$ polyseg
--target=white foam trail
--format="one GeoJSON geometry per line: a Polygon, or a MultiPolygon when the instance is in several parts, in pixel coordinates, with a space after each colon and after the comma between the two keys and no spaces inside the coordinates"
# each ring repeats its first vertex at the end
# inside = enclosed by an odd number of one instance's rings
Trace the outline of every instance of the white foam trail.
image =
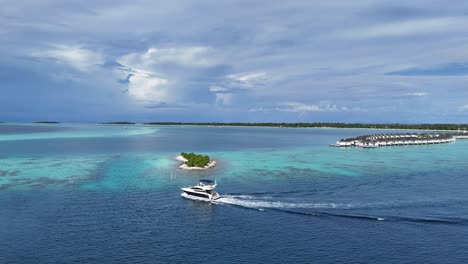
{"type": "MultiPolygon", "coordinates": [[[[200,201],[209,202],[217,204],[226,204],[233,205],[262,210],[265,208],[282,209],[292,209],[296,208],[309,209],[349,209],[357,206],[350,203],[335,203],[331,202],[313,203],[304,203],[282,202],[280,201],[262,200],[266,197],[261,197],[261,199],[258,197],[247,195],[222,195],[220,199],[212,200],[200,197],[191,196],[186,194],[187,193],[182,193],[181,196],[188,199],[200,201]]],[[[377,220],[381,221],[386,220],[382,218],[377,220]]]]}
{"type": "Polygon", "coordinates": [[[223,195],[222,197],[236,198],[245,199],[258,199],[259,197],[248,195],[223,195]]]}
{"type": "Polygon", "coordinates": [[[320,208],[324,209],[335,208],[347,209],[352,207],[352,204],[332,203],[297,203],[274,201],[269,201],[254,199],[256,197],[242,195],[238,196],[228,196],[224,195],[219,199],[213,202],[215,203],[236,205],[249,208],[302,208],[313,208],[315,209],[320,208]]]}

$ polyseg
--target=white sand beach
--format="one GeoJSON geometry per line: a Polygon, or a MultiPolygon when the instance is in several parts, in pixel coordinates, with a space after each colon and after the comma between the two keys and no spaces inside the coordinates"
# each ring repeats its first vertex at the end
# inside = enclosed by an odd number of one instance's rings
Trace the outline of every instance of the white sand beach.
{"type": "Polygon", "coordinates": [[[180,155],[176,157],[176,160],[180,161],[184,163],[188,161],[188,160],[181,155],[180,155]]]}

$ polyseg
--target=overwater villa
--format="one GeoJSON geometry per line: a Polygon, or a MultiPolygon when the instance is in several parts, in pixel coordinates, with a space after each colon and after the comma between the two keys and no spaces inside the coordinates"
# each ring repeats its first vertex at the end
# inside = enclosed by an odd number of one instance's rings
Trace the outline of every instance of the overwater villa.
{"type": "Polygon", "coordinates": [[[339,140],[331,146],[342,147],[353,147],[372,148],[388,146],[420,145],[439,144],[449,143],[453,142],[457,139],[468,139],[468,133],[465,132],[461,133],[440,133],[420,134],[416,133],[388,134],[379,134],[365,135],[352,138],[347,138],[339,140]]]}

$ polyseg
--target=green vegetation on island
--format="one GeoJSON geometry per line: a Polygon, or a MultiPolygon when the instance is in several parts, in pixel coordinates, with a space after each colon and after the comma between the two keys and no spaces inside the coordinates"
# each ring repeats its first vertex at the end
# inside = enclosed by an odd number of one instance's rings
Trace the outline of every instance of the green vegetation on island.
{"type": "Polygon", "coordinates": [[[105,124],[120,125],[132,125],[136,124],[132,122],[121,121],[117,122],[103,122],[99,124],[105,124]]]}
{"type": "Polygon", "coordinates": [[[379,129],[401,129],[424,130],[468,130],[468,124],[404,124],[396,123],[382,124],[360,123],[328,123],[324,122],[304,123],[220,123],[216,122],[212,123],[197,123],[171,122],[152,122],[143,124],[148,125],[195,125],[204,126],[240,126],[247,127],[251,126],[264,127],[277,127],[300,128],[318,127],[319,128],[356,128],[379,129]]]}
{"type": "Polygon", "coordinates": [[[183,152],[182,151],[181,156],[188,160],[187,161],[186,164],[190,167],[205,167],[210,161],[210,160],[209,156],[192,153],[187,153],[183,152]]]}
{"type": "Polygon", "coordinates": [[[37,121],[33,123],[42,124],[59,124],[59,122],[55,121],[37,121]]]}

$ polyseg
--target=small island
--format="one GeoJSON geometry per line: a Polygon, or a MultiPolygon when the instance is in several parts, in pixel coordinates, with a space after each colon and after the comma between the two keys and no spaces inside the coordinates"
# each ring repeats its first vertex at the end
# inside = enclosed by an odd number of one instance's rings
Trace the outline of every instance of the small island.
{"type": "Polygon", "coordinates": [[[53,121],[37,121],[33,123],[40,124],[58,124],[61,122],[53,121]]]}
{"type": "Polygon", "coordinates": [[[98,124],[114,125],[134,125],[136,124],[132,122],[122,121],[118,121],[114,122],[103,122],[98,124]]]}
{"type": "Polygon", "coordinates": [[[191,170],[205,170],[213,167],[216,165],[216,161],[210,159],[210,157],[206,155],[202,155],[193,153],[187,153],[183,152],[178,156],[177,155],[176,159],[184,163],[179,166],[180,169],[191,170]]]}

